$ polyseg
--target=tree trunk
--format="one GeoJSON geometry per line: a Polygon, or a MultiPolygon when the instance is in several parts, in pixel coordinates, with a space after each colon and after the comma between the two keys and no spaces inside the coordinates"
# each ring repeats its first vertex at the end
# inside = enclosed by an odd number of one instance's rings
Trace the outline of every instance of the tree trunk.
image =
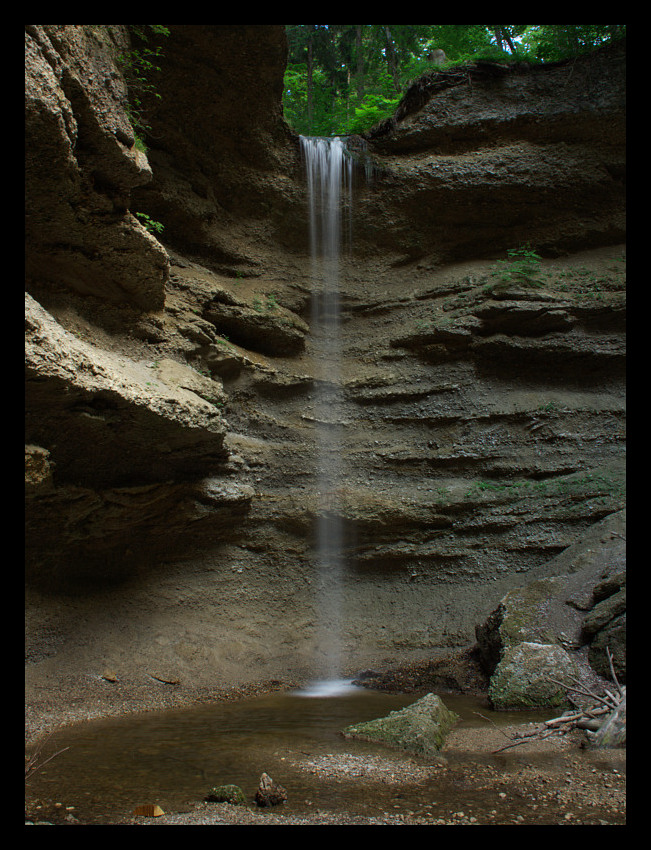
{"type": "MultiPolygon", "coordinates": [[[[307,102],[308,124],[308,135],[311,135],[313,123],[313,34],[311,31],[308,37],[307,52],[307,102]]],[[[314,29],[314,24],[311,28],[314,29]]]]}
{"type": "Polygon", "coordinates": [[[386,44],[386,58],[390,73],[393,80],[395,89],[398,94],[401,90],[399,79],[397,57],[393,40],[389,26],[385,26],[386,44]]]}
{"type": "Polygon", "coordinates": [[[356,67],[355,71],[357,98],[359,105],[362,101],[364,96],[364,65],[363,58],[362,35],[362,25],[356,25],[356,67]]]}

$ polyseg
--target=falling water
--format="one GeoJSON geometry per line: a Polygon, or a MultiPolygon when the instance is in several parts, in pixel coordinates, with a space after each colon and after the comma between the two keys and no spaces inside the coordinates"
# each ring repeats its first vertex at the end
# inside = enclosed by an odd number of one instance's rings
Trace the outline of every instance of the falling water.
{"type": "Polygon", "coordinates": [[[312,691],[315,695],[326,695],[346,687],[341,677],[344,560],[343,554],[342,495],[342,430],[341,363],[341,328],[339,278],[344,222],[343,211],[347,210],[350,218],[352,191],[353,162],[340,138],[300,138],[307,174],[313,302],[312,337],[316,382],[314,417],[316,425],[317,507],[316,550],[320,591],[318,601],[318,650],[323,681],[317,684],[312,691]]]}

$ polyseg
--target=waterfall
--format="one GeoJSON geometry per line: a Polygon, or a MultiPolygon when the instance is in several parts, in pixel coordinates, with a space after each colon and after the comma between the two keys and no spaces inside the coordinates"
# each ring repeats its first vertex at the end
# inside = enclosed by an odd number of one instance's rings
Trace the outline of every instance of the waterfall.
{"type": "Polygon", "coordinates": [[[300,136],[301,147],[306,169],[308,195],[310,247],[312,267],[312,349],[315,367],[314,417],[316,430],[316,554],[318,569],[319,594],[317,599],[319,672],[323,680],[313,693],[326,695],[337,690],[341,682],[343,590],[345,568],[343,552],[342,489],[343,475],[342,440],[341,329],[339,279],[340,264],[345,225],[344,211],[348,211],[348,231],[351,227],[353,161],[340,138],[308,138],[300,136]]]}

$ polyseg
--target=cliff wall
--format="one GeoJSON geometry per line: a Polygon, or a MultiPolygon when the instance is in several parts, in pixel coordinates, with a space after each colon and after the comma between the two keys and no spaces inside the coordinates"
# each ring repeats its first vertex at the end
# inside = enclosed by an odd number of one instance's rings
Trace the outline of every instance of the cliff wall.
{"type": "MultiPolygon", "coordinates": [[[[172,26],[162,45],[157,94],[147,106],[148,152],[139,151],[126,109],[127,88],[117,57],[130,46],[126,28],[48,25],[26,27],[27,228],[26,301],[27,676],[30,700],[61,681],[83,683],[85,702],[116,700],[101,672],[115,670],[123,699],[177,682],[179,689],[311,676],[319,660],[315,531],[315,373],[309,329],[312,299],[305,191],[297,137],[282,120],[281,91],[286,49],[283,26],[172,26]],[[136,211],[165,225],[159,236],[147,231],[136,211]]],[[[599,522],[609,521],[607,546],[618,545],[623,532],[625,435],[624,52],[622,45],[576,62],[535,69],[470,68],[454,77],[441,72],[415,84],[394,120],[372,131],[358,149],[373,165],[373,179],[356,181],[352,250],[342,267],[344,412],[337,423],[343,446],[342,510],[347,564],[344,592],[346,661],[350,670],[420,660],[475,645],[475,629],[510,591],[532,580],[591,565],[603,574],[591,543],[569,567],[557,558],[599,522]],[[498,275],[505,252],[528,242],[544,256],[533,280],[498,275]]]]}

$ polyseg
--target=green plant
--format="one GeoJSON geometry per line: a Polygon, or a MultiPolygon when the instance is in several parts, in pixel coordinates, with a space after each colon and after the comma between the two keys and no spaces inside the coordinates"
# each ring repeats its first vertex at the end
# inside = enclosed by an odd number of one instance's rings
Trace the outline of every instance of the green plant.
{"type": "Polygon", "coordinates": [[[509,259],[500,261],[493,269],[492,275],[500,281],[506,283],[517,283],[521,285],[537,287],[544,285],[538,277],[540,275],[542,258],[528,245],[517,248],[509,249],[507,253],[509,259]]]}
{"type": "Polygon", "coordinates": [[[158,45],[154,47],[149,46],[149,35],[162,36],[169,36],[169,29],[162,25],[127,25],[130,34],[139,40],[143,46],[139,48],[133,48],[119,55],[117,59],[126,81],[129,101],[125,108],[134,131],[136,148],[146,153],[147,149],[144,139],[150,127],[144,116],[144,98],[148,96],[160,99],[161,95],[156,90],[151,78],[154,73],[161,70],[156,61],[162,56],[162,47],[158,45]]]}
{"type": "Polygon", "coordinates": [[[163,224],[150,218],[147,214],[140,212],[135,212],[135,215],[140,218],[143,224],[148,231],[154,234],[162,232],[164,228],[163,224]]]}

